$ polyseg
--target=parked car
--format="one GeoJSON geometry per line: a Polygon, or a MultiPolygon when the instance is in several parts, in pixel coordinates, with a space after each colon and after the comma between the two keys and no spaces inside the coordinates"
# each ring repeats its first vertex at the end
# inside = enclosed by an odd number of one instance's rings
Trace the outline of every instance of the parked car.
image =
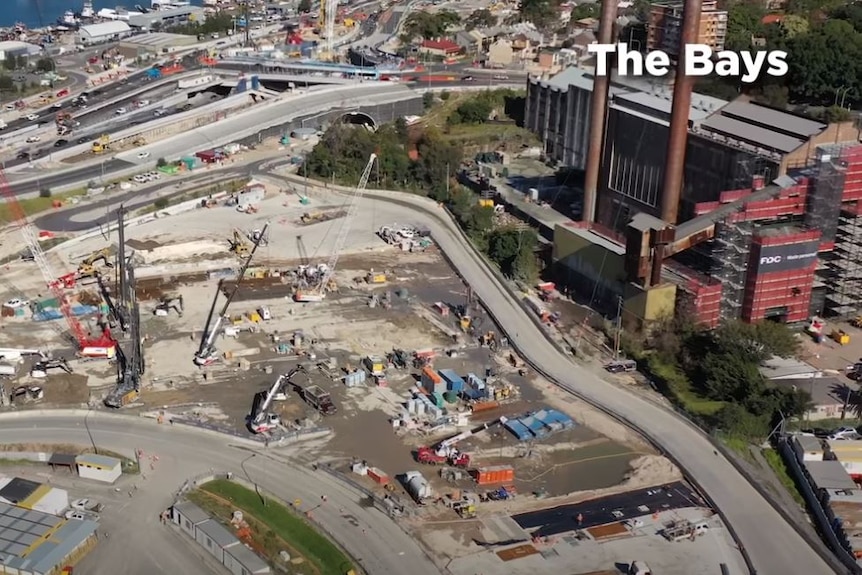
{"type": "Polygon", "coordinates": [[[13,298],[4,303],[4,307],[15,309],[25,307],[29,304],[28,300],[17,298],[13,298]]]}

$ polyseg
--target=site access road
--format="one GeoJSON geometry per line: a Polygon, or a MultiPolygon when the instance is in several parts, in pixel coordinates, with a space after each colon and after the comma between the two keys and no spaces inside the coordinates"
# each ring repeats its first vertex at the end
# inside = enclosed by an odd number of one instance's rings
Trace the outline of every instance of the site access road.
{"type": "MultiPolygon", "coordinates": [[[[326,473],[287,463],[272,450],[260,453],[227,445],[228,437],[178,425],[160,425],[151,420],[98,412],[71,416],[69,411],[59,412],[21,412],[0,417],[0,444],[19,443],[24,437],[28,443],[63,443],[97,447],[131,456],[135,448],[144,451],[143,471],[147,478],[134,481],[138,488],[123,510],[125,521],[111,526],[111,536],[99,544],[110,549],[93,551],[93,563],[86,561],[80,565],[101,573],[201,573],[200,569],[184,570],[182,565],[159,564],[166,528],[158,522],[158,513],[173,503],[173,495],[186,480],[209,471],[230,472],[259,486],[285,502],[302,501],[301,510],[313,510],[314,520],[324,527],[372,575],[407,573],[414,575],[439,575],[440,571],[427,557],[420,547],[385,514],[360,504],[365,495],[347,487],[326,473]],[[154,471],[149,469],[148,454],[158,456],[154,471]],[[321,505],[322,495],[328,499],[321,505]]],[[[187,545],[197,545],[189,539],[187,545]]]]}

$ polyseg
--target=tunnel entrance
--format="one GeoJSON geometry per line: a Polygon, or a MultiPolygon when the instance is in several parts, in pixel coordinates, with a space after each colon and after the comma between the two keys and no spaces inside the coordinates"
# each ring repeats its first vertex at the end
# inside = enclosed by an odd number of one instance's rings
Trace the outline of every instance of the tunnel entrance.
{"type": "Polygon", "coordinates": [[[369,115],[362,112],[350,112],[343,115],[341,118],[342,123],[348,124],[365,126],[371,129],[376,129],[377,128],[375,120],[369,115]]]}

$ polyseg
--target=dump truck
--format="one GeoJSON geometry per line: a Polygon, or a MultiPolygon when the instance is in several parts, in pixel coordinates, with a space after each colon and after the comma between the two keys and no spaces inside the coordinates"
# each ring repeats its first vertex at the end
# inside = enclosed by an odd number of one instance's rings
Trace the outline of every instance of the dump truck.
{"type": "Polygon", "coordinates": [[[433,497],[433,491],[429,483],[419,471],[410,471],[404,474],[404,484],[407,491],[414,499],[418,504],[423,504],[429,499],[433,497]]]}
{"type": "Polygon", "coordinates": [[[318,411],[323,415],[332,415],[336,413],[337,409],[331,398],[330,394],[318,386],[314,385],[303,388],[302,393],[304,400],[312,407],[318,411]]]}

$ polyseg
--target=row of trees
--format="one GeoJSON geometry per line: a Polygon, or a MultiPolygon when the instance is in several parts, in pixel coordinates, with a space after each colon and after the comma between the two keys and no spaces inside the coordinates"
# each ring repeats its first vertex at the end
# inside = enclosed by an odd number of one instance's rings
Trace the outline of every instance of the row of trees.
{"type": "Polygon", "coordinates": [[[668,396],[677,400],[694,415],[700,417],[706,425],[720,430],[729,435],[749,439],[763,439],[782,417],[801,417],[807,410],[812,400],[805,390],[769,386],[758,368],[771,356],[790,357],[796,353],[798,344],[795,334],[783,324],[767,321],[756,324],[748,324],[736,321],[723,324],[716,330],[708,331],[693,324],[685,314],[679,314],[653,330],[646,339],[627,343],[633,356],[640,358],[668,396]]]}
{"type": "Polygon", "coordinates": [[[529,283],[534,282],[538,275],[538,268],[534,255],[538,243],[535,231],[525,226],[495,226],[494,208],[478,206],[476,194],[458,184],[455,177],[463,158],[462,150],[446,140],[444,135],[433,129],[410,130],[402,118],[394,123],[382,126],[374,133],[363,127],[344,124],[334,124],[325,132],[320,141],[307,156],[303,169],[309,176],[325,180],[334,180],[345,185],[355,185],[371,153],[378,154],[378,162],[369,182],[369,186],[385,189],[397,189],[428,196],[446,206],[471,238],[507,276],[529,283]]]}

